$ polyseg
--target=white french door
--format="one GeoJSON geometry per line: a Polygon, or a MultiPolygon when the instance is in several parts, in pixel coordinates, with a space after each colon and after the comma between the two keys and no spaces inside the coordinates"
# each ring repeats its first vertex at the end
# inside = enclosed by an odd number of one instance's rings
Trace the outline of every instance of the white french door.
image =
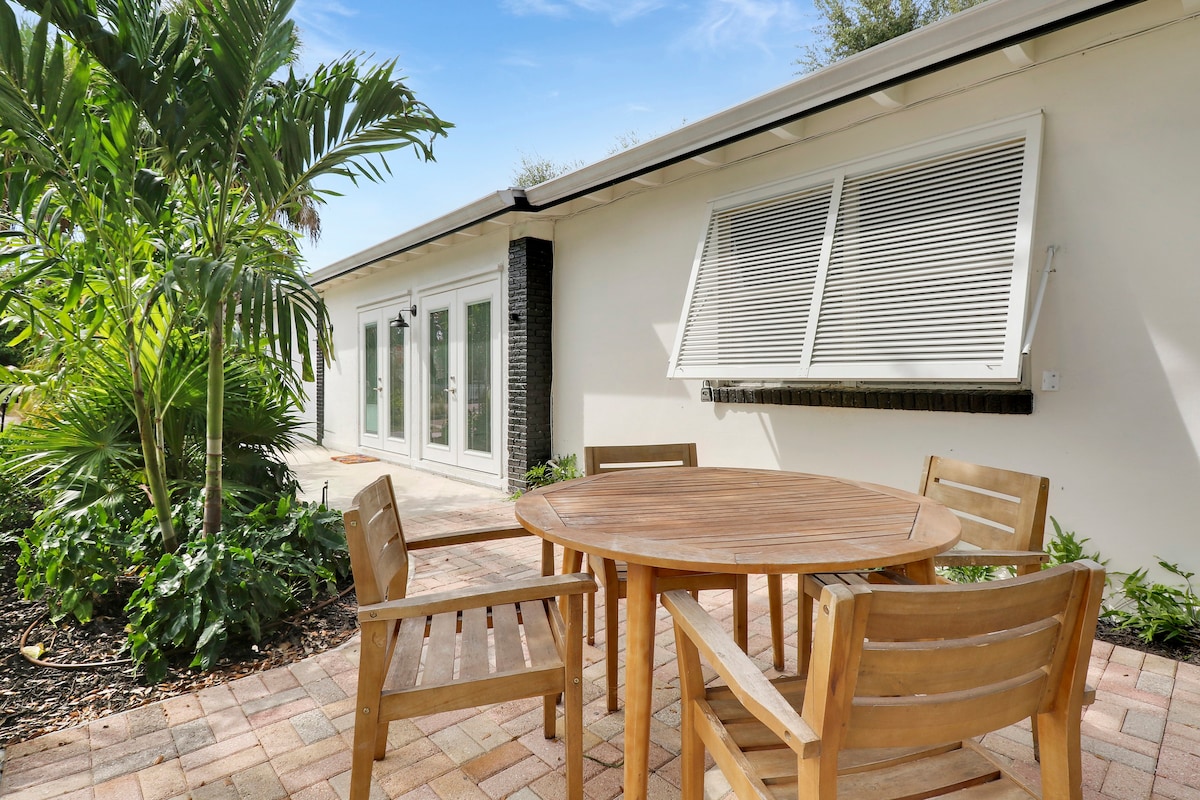
{"type": "Polygon", "coordinates": [[[421,300],[422,374],[423,412],[421,426],[422,458],[450,466],[499,476],[503,443],[501,425],[501,300],[498,280],[429,295],[421,300]]]}
{"type": "Polygon", "coordinates": [[[402,302],[360,313],[360,442],[362,446],[404,455],[409,455],[409,376],[411,327],[401,327],[395,323],[401,318],[411,325],[410,302],[402,302]]]}

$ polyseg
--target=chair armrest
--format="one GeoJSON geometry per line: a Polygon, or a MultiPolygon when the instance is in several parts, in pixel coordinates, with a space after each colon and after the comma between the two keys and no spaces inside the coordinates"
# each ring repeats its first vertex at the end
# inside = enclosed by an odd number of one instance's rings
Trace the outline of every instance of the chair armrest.
{"type": "Polygon", "coordinates": [[[589,575],[579,573],[533,578],[499,584],[467,587],[448,591],[428,593],[359,607],[358,616],[360,623],[417,617],[472,608],[554,598],[586,593],[595,591],[595,582],[589,575]]]}
{"type": "Polygon", "coordinates": [[[935,566],[1002,566],[1015,565],[1019,566],[1049,562],[1049,554],[1038,551],[961,550],[949,550],[935,556],[934,560],[935,566]]]}
{"type": "Polygon", "coordinates": [[[432,534],[406,539],[406,546],[408,550],[418,550],[505,539],[516,538],[531,535],[529,531],[520,525],[512,526],[491,526],[444,532],[432,534]]]}
{"type": "Polygon", "coordinates": [[[810,758],[819,754],[820,740],[816,734],[718,623],[684,590],[672,590],[661,595],[663,604],[670,612],[678,629],[694,644],[703,657],[725,682],[739,702],[801,757],[810,758]]]}

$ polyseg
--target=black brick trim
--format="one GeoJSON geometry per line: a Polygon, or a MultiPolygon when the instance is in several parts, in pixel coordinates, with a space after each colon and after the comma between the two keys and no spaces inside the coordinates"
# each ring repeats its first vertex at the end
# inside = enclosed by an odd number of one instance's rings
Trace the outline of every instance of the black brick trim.
{"type": "Polygon", "coordinates": [[[325,433],[325,357],[318,347],[316,355],[315,375],[316,443],[319,446],[323,444],[325,433]]]}
{"type": "Polygon", "coordinates": [[[527,237],[509,243],[508,295],[509,311],[508,336],[508,483],[510,491],[525,490],[524,474],[532,467],[552,458],[551,419],[552,353],[551,343],[553,242],[527,237]]]}
{"type": "Polygon", "coordinates": [[[873,388],[859,389],[784,387],[766,388],[714,387],[706,386],[702,388],[701,401],[714,403],[784,405],[955,412],[1028,415],[1033,413],[1033,392],[1029,390],[974,389],[970,390],[908,388],[904,389],[873,388]]]}

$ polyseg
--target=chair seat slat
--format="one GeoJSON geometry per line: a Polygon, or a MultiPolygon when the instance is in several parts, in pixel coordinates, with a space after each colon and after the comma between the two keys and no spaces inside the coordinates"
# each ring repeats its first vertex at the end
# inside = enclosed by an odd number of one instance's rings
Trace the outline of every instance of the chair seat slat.
{"type": "Polygon", "coordinates": [[[458,615],[455,611],[433,615],[430,619],[429,631],[421,680],[423,686],[432,686],[450,683],[454,678],[454,666],[458,635],[458,615]]]}
{"type": "Polygon", "coordinates": [[[505,604],[492,607],[493,635],[495,646],[497,672],[514,671],[526,667],[524,650],[521,639],[521,632],[516,605],[505,604]]]}
{"type": "Polygon", "coordinates": [[[490,671],[488,633],[488,618],[487,609],[482,607],[464,609],[461,619],[462,632],[461,641],[461,664],[460,671],[461,677],[468,679],[487,676],[490,671]]]}
{"type": "Polygon", "coordinates": [[[384,683],[385,689],[392,690],[416,685],[420,668],[426,624],[424,619],[410,618],[401,622],[394,646],[394,655],[384,683]]]}
{"type": "Polygon", "coordinates": [[[838,800],[912,800],[925,797],[947,795],[966,788],[994,783],[1002,776],[996,765],[972,749],[960,748],[933,757],[868,772],[859,772],[840,777],[838,783],[838,800]]]}
{"type": "Polygon", "coordinates": [[[521,618],[525,631],[525,640],[529,653],[529,662],[534,668],[555,662],[559,658],[555,640],[547,610],[546,604],[540,601],[521,603],[520,608],[521,618]]]}

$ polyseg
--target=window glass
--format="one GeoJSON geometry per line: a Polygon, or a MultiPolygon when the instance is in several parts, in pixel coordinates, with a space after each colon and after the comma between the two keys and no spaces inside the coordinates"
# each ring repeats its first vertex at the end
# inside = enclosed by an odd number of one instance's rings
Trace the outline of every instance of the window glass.
{"type": "Polygon", "coordinates": [[[492,368],[491,303],[485,302],[467,305],[467,405],[466,409],[467,449],[479,452],[490,453],[492,449],[491,438],[491,424],[492,410],[490,393],[492,368]]]}
{"type": "Polygon", "coordinates": [[[364,352],[363,387],[364,409],[363,432],[377,436],[379,432],[379,387],[378,350],[378,323],[370,323],[364,326],[364,352]]]}
{"type": "Polygon", "coordinates": [[[440,309],[428,313],[429,325],[429,416],[428,443],[448,446],[450,442],[449,393],[449,349],[450,345],[449,324],[449,309],[440,309]]]}

